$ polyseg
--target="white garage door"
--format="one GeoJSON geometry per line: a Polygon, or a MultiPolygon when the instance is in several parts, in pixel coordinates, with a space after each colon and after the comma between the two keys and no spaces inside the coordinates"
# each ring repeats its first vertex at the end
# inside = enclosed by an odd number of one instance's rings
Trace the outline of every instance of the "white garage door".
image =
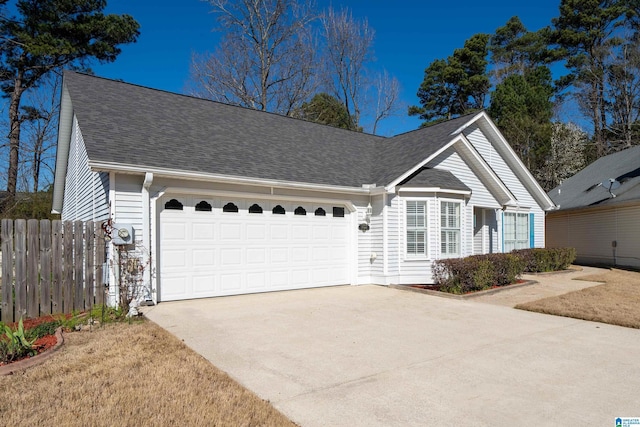
{"type": "Polygon", "coordinates": [[[336,204],[305,203],[265,200],[248,200],[236,198],[213,198],[169,195],[160,199],[160,245],[159,300],[164,301],[336,285],[349,283],[350,214],[344,206],[336,204]]]}

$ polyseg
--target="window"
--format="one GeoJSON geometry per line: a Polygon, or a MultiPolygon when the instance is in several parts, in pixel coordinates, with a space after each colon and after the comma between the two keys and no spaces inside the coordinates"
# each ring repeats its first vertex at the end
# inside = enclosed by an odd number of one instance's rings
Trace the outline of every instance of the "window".
{"type": "Polygon", "coordinates": [[[326,216],[326,211],[322,208],[320,207],[315,210],[315,216],[326,216]]]}
{"type": "Polygon", "coordinates": [[[441,257],[455,257],[460,256],[460,238],[461,234],[460,225],[460,203],[456,202],[441,202],[441,257]]]}
{"type": "Polygon", "coordinates": [[[238,208],[234,203],[230,202],[223,206],[223,212],[227,212],[236,213],[238,212],[238,208]]]}
{"type": "Polygon", "coordinates": [[[272,209],[272,213],[275,214],[279,214],[283,215],[285,214],[285,210],[281,205],[277,205],[272,209]]]}
{"type": "Polygon", "coordinates": [[[509,252],[516,249],[524,249],[529,247],[529,217],[528,213],[522,213],[504,212],[504,252],[509,252]]]}
{"type": "Polygon", "coordinates": [[[181,203],[176,199],[172,199],[165,203],[165,209],[170,210],[183,210],[183,204],[181,203]]]}
{"type": "Polygon", "coordinates": [[[303,207],[299,206],[299,207],[295,209],[294,214],[295,215],[306,215],[306,211],[303,207]]]}
{"type": "Polygon", "coordinates": [[[249,213],[256,213],[260,214],[263,213],[263,209],[257,204],[254,204],[250,206],[248,210],[249,213]]]}
{"type": "Polygon", "coordinates": [[[212,210],[212,205],[207,202],[203,200],[204,201],[201,201],[195,205],[195,211],[207,212],[211,212],[212,210]]]}
{"type": "Polygon", "coordinates": [[[426,205],[426,201],[406,201],[406,247],[407,255],[416,256],[427,256],[427,228],[426,205]]]}
{"type": "Polygon", "coordinates": [[[333,207],[333,217],[344,217],[344,208],[342,207],[333,207]]]}

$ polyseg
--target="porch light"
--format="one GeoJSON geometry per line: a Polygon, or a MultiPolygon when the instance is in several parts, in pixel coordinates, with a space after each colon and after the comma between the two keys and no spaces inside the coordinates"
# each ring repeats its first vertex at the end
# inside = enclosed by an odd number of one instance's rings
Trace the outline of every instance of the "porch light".
{"type": "Polygon", "coordinates": [[[372,214],[372,207],[370,203],[369,203],[367,207],[367,208],[365,216],[365,221],[368,223],[370,223],[371,218],[372,214]]]}

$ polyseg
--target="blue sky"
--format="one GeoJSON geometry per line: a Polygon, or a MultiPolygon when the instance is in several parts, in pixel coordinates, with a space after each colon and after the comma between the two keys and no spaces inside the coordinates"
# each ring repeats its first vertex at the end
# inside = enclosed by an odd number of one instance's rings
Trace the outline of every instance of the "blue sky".
{"type": "MultiPolygon", "coordinates": [[[[474,34],[482,32],[492,33],[512,16],[517,14],[530,31],[550,24],[552,18],[557,16],[559,0],[514,1],[510,0],[487,0],[483,1],[459,0],[454,2],[426,0],[317,0],[319,10],[333,4],[334,9],[346,6],[352,10],[355,17],[368,19],[370,25],[376,32],[374,47],[376,61],[372,67],[386,70],[400,81],[402,87],[401,100],[407,105],[417,104],[416,92],[423,78],[424,69],[435,59],[447,57],[467,39],[474,34]]],[[[215,18],[208,3],[197,0],[108,0],[107,13],[129,13],[141,24],[141,34],[136,44],[123,46],[123,51],[115,63],[92,66],[97,75],[164,90],[182,93],[189,76],[189,66],[192,52],[213,51],[219,34],[212,31],[215,18]]],[[[392,135],[415,129],[419,126],[420,120],[402,113],[399,117],[395,117],[380,124],[379,134],[392,135]]]]}

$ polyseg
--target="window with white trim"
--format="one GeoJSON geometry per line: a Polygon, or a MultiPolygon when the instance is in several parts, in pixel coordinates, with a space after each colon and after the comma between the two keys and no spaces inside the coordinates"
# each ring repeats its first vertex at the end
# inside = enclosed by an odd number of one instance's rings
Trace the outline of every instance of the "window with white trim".
{"type": "Polygon", "coordinates": [[[427,256],[427,226],[426,201],[416,201],[410,200],[406,202],[406,252],[408,256],[427,256]]]}
{"type": "Polygon", "coordinates": [[[461,221],[460,217],[461,209],[461,204],[457,202],[442,201],[441,204],[440,218],[441,216],[441,256],[445,258],[448,257],[459,257],[461,254],[461,221]]]}
{"type": "Polygon", "coordinates": [[[528,213],[504,212],[504,252],[509,252],[516,249],[524,249],[529,247],[529,217],[528,213]]]}

